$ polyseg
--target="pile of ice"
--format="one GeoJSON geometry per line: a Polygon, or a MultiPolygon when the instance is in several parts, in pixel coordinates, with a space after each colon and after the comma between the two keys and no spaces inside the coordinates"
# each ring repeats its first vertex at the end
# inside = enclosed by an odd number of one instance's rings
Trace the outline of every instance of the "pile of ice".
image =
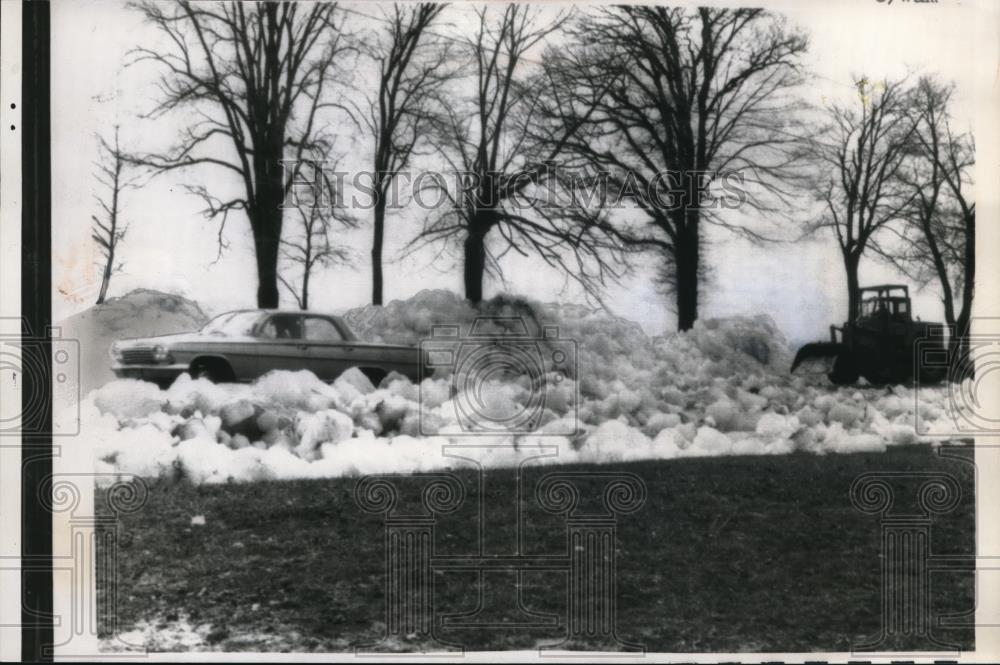
{"type": "Polygon", "coordinates": [[[272,372],[250,385],[216,385],[183,375],[167,391],[137,380],[116,380],[89,394],[81,405],[82,435],[96,450],[100,473],[184,477],[196,483],[341,476],[370,473],[427,471],[455,465],[448,447],[485,441],[468,433],[477,423],[471,405],[503,422],[504,416],[535,412],[527,430],[522,421],[489,441],[498,445],[486,462],[496,466],[512,466],[534,456],[547,463],[590,463],[699,456],[780,454],[802,451],[819,454],[885,450],[888,446],[933,441],[955,427],[947,415],[947,389],[921,389],[921,436],[915,429],[917,403],[911,388],[835,388],[813,378],[788,375],[789,351],[782,335],[767,316],[701,321],[691,331],[650,339],[634,324],[588,308],[545,305],[511,298],[494,299],[477,311],[449,292],[434,291],[407,300],[347,313],[360,337],[412,344],[428,337],[434,324],[457,324],[465,336],[476,316],[498,317],[491,327],[520,316],[534,335],[550,325],[558,325],[558,343],[539,342],[545,349],[575,344],[576,362],[571,371],[489,379],[471,386],[446,370],[417,384],[394,373],[375,386],[356,369],[327,385],[309,372],[272,372]]]}
{"type": "Polygon", "coordinates": [[[112,298],[57,323],[63,338],[79,345],[79,377],[80,387],[84,394],[114,378],[109,366],[108,353],[111,343],[119,339],[195,331],[203,326],[208,318],[198,304],[181,296],[148,289],[136,289],[120,297],[112,298]]]}

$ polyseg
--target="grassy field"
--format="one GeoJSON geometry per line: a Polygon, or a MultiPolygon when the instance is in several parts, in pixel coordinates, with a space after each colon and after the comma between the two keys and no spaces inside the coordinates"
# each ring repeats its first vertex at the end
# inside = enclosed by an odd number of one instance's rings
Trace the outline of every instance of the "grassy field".
{"type": "MultiPolygon", "coordinates": [[[[880,633],[880,534],[878,517],[859,513],[847,493],[854,478],[865,472],[944,471],[960,479],[964,497],[956,509],[933,520],[933,554],[972,553],[974,546],[974,476],[971,464],[939,457],[929,447],[906,447],[879,454],[692,459],[576,468],[633,472],[644,481],[648,494],[643,509],[618,519],[618,636],[652,651],[844,651],[880,633]]],[[[146,643],[154,649],[345,651],[378,641],[384,632],[384,542],[382,517],[360,511],[353,496],[356,478],[201,487],[169,481],[153,481],[145,508],[122,519],[119,545],[117,630],[183,636],[146,643]],[[204,526],[190,523],[195,515],[204,515],[204,526]]],[[[512,469],[486,473],[482,552],[507,555],[515,551],[515,506],[520,505],[525,554],[558,554],[566,549],[564,523],[539,509],[531,490],[517,497],[512,469]]],[[[525,616],[510,608],[515,576],[499,573],[487,576],[485,608],[478,618],[491,621],[495,627],[441,626],[438,635],[471,650],[531,648],[558,640],[566,628],[514,626],[525,616]]],[[[462,508],[439,520],[435,554],[468,554],[478,549],[478,477],[473,471],[459,470],[468,495],[462,508]]],[[[434,610],[449,613],[475,610],[481,589],[476,572],[446,571],[434,575],[434,610]]],[[[523,606],[533,613],[564,613],[566,576],[559,572],[528,572],[519,580],[523,606]]],[[[964,573],[934,574],[931,600],[934,615],[973,609],[972,575],[964,573]]],[[[974,638],[971,628],[934,628],[936,638],[970,649],[974,638]]],[[[553,467],[527,470],[522,481],[529,488],[553,467]]],[[[913,638],[885,646],[921,649],[926,644],[913,638]]],[[[396,649],[418,649],[429,645],[416,639],[395,644],[396,649]]],[[[897,490],[898,510],[914,506],[904,490],[897,490]]],[[[103,625],[106,638],[115,627],[103,625]]]]}

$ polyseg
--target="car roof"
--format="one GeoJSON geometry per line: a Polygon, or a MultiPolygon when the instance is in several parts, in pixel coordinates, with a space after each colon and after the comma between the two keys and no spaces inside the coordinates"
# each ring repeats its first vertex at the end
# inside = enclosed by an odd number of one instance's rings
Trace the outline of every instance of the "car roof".
{"type": "Polygon", "coordinates": [[[229,314],[248,312],[254,312],[262,314],[312,315],[323,316],[337,319],[338,315],[327,312],[321,312],[312,310],[290,309],[272,308],[274,309],[260,308],[245,308],[220,313],[218,316],[229,314]]]}

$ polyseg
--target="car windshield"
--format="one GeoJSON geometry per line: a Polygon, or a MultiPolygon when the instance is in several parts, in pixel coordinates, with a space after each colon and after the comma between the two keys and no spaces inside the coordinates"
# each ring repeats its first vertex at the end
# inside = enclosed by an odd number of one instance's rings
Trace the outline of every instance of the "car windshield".
{"type": "Polygon", "coordinates": [[[209,321],[202,329],[203,333],[233,336],[241,336],[250,334],[254,326],[261,316],[260,312],[252,311],[237,311],[222,314],[209,321]]]}

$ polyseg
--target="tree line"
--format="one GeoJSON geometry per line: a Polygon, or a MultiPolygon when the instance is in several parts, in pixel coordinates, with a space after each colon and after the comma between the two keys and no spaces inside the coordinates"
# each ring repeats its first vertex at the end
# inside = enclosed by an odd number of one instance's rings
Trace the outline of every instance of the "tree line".
{"type": "MultiPolygon", "coordinates": [[[[159,95],[146,120],[183,112],[191,119],[170,150],[128,151],[102,138],[100,214],[94,217],[94,237],[104,251],[102,301],[125,227],[119,219],[120,192],[135,182],[121,175],[123,167],[157,174],[210,169],[230,175],[240,194],[224,197],[200,183],[187,188],[205,202],[204,214],[224,227],[231,214],[247,220],[255,244],[259,307],[277,307],[282,284],[301,308],[309,307],[309,280],[315,270],[349,258],[334,236],[340,229],[371,223],[372,303],[381,305],[385,286],[384,251],[386,235],[408,238],[407,251],[427,245],[459,251],[466,299],[482,301],[487,276],[502,278],[501,260],[511,252],[554,266],[596,298],[642,259],[654,261],[657,281],[671,294],[680,331],[694,326],[706,281],[707,228],[716,227],[761,243],[775,240],[745,220],[753,216],[782,236],[789,221],[836,238],[843,258],[851,321],[858,315],[859,266],[863,256],[889,262],[919,285],[935,284],[942,294],[947,322],[967,332],[973,294],[975,205],[971,195],[974,140],[951,119],[952,86],[929,76],[896,80],[855,78],[846,102],[811,109],[802,99],[808,37],[781,17],[760,9],[674,8],[650,6],[594,7],[559,13],[523,4],[474,6],[472,29],[456,29],[444,4],[372,5],[368,14],[332,3],[167,3],[140,1],[133,5],[164,39],[162,47],[140,45],[131,51],[129,66],[149,63],[157,69],[159,95]],[[334,128],[350,126],[368,138],[373,206],[362,213],[333,205],[283,206],[295,184],[337,159],[334,128]],[[432,184],[448,204],[421,212],[417,228],[395,229],[388,205],[396,180],[418,161],[463,176],[460,188],[432,184]],[[718,205],[718,186],[730,173],[739,177],[739,216],[718,205]],[[803,200],[816,204],[802,215],[803,200]]],[[[335,197],[336,184],[324,176],[319,185],[335,197]]]]}

